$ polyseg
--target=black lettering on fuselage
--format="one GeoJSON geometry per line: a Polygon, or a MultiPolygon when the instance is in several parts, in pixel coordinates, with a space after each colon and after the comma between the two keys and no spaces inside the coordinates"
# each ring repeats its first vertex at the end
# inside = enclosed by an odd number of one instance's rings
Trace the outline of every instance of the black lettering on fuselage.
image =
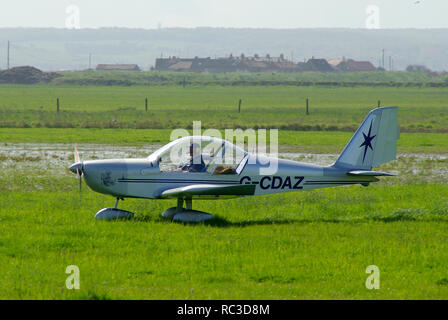
{"type": "Polygon", "coordinates": [[[302,187],[299,187],[299,184],[303,181],[304,177],[300,177],[296,176],[297,177],[293,177],[296,179],[296,183],[294,184],[293,189],[302,189],[302,187]]]}
{"type": "Polygon", "coordinates": [[[249,184],[251,183],[251,178],[248,176],[244,176],[244,177],[240,179],[240,185],[241,183],[242,185],[244,180],[246,180],[248,181],[243,184],[249,184]]]}
{"type": "Polygon", "coordinates": [[[271,189],[279,189],[282,185],[282,181],[283,181],[281,177],[277,176],[274,176],[272,180],[271,189]]]}
{"type": "Polygon", "coordinates": [[[285,189],[286,186],[287,188],[290,189],[292,188],[291,182],[291,179],[288,175],[288,178],[287,176],[282,186],[282,189],[285,189]]]}
{"type": "Polygon", "coordinates": [[[264,190],[270,188],[270,184],[266,185],[264,183],[265,180],[268,180],[269,182],[271,181],[271,177],[270,176],[267,176],[263,177],[260,181],[260,187],[264,190]]]}
{"type": "Polygon", "coordinates": [[[240,184],[259,184],[262,190],[271,189],[288,189],[299,190],[304,188],[300,185],[304,178],[303,176],[295,176],[293,182],[290,176],[283,177],[279,176],[265,176],[261,178],[259,182],[257,181],[252,181],[251,177],[245,176],[240,179],[240,184]]]}

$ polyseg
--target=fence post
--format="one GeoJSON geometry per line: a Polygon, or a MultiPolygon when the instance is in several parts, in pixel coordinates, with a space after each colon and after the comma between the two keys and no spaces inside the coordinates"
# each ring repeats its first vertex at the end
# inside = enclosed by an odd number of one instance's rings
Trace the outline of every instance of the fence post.
{"type": "Polygon", "coordinates": [[[148,109],[148,99],[146,96],[145,101],[145,110],[147,113],[148,109]]]}
{"type": "Polygon", "coordinates": [[[57,106],[57,112],[59,112],[60,108],[59,99],[58,97],[56,102],[57,106]]]}
{"type": "Polygon", "coordinates": [[[381,102],[382,101],[378,100],[378,108],[381,107],[381,102]]]}
{"type": "Polygon", "coordinates": [[[238,109],[238,113],[240,113],[241,109],[241,107],[242,99],[239,99],[238,109]]]}
{"type": "Polygon", "coordinates": [[[309,115],[309,100],[310,99],[306,98],[306,115],[309,115]]]}

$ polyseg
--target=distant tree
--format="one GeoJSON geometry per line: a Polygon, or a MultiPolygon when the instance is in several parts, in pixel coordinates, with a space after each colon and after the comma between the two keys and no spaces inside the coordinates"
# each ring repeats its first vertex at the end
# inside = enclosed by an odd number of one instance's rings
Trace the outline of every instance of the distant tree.
{"type": "Polygon", "coordinates": [[[408,65],[406,69],[407,72],[414,72],[427,73],[429,74],[433,72],[430,69],[423,65],[408,65]]]}

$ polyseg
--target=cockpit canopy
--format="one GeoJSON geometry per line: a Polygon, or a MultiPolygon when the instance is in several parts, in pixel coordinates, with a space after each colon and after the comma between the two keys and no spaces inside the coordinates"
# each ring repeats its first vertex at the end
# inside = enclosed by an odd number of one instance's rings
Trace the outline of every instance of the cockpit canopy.
{"type": "Polygon", "coordinates": [[[158,163],[159,167],[162,172],[207,172],[211,174],[239,174],[244,166],[248,154],[242,149],[225,140],[207,136],[191,136],[174,140],[153,153],[147,159],[154,163],[158,163]]]}

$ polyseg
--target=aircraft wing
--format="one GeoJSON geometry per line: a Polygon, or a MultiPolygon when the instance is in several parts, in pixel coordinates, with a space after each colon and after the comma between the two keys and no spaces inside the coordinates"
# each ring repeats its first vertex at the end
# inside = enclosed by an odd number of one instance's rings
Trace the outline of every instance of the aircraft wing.
{"type": "Polygon", "coordinates": [[[199,184],[193,185],[169,189],[162,191],[159,197],[162,198],[177,198],[181,197],[198,198],[206,198],[210,199],[219,198],[233,198],[235,197],[253,195],[255,192],[255,185],[239,185],[232,184],[226,185],[204,184],[199,184]]]}

